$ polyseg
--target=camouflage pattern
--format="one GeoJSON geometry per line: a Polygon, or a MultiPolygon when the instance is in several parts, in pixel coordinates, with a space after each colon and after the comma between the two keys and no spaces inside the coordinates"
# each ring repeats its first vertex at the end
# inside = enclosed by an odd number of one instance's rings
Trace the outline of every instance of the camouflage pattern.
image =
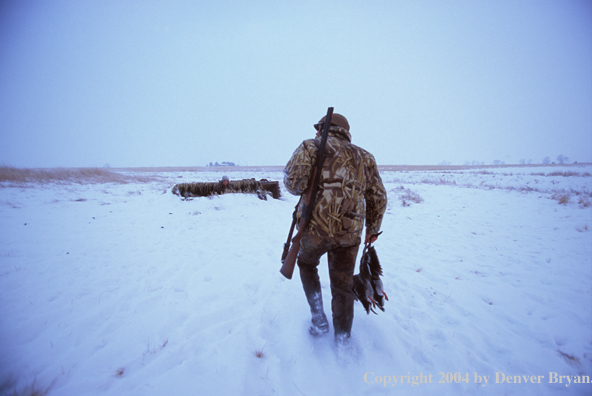
{"type": "MultiPolygon", "coordinates": [[[[374,157],[368,152],[352,144],[348,129],[335,125],[330,127],[326,145],[318,193],[310,222],[301,240],[297,262],[304,291],[311,309],[313,334],[323,332],[325,328],[315,323],[323,316],[321,285],[317,269],[321,256],[327,253],[332,297],[331,307],[336,340],[350,338],[354,312],[353,275],[362,232],[366,221],[366,233],[371,235],[379,232],[387,201],[386,191],[382,183],[374,157]]],[[[284,185],[291,194],[300,195],[306,191],[320,145],[320,138],[306,140],[296,149],[284,170],[284,185]]],[[[297,212],[298,219],[302,214],[302,201],[297,212]]]]}
{"type": "Polygon", "coordinates": [[[231,184],[225,185],[223,184],[223,180],[220,180],[214,190],[216,194],[220,195],[222,194],[231,193],[235,193],[235,190],[231,184]]]}
{"type": "MultiPolygon", "coordinates": [[[[369,152],[351,143],[351,135],[347,129],[331,125],[326,145],[323,167],[315,207],[306,233],[316,236],[334,238],[358,244],[366,221],[366,234],[375,234],[379,232],[387,201],[387,195],[378,171],[375,159],[369,152]]],[[[316,158],[320,142],[319,138],[306,140],[296,149],[284,170],[284,184],[288,191],[295,195],[300,195],[306,190],[316,158]]],[[[302,211],[302,202],[297,213],[300,218],[302,211]]]]}

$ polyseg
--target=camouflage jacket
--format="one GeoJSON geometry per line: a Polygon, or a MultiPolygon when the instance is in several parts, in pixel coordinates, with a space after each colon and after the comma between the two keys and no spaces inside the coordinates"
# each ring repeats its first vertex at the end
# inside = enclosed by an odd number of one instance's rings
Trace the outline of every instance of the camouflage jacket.
{"type": "MultiPolygon", "coordinates": [[[[351,134],[345,129],[334,126],[330,128],[326,145],[323,165],[316,202],[306,233],[317,236],[337,238],[347,240],[359,240],[366,220],[366,234],[375,234],[379,232],[387,201],[387,195],[378,171],[375,159],[369,152],[351,143],[351,134]]],[[[306,140],[296,149],[284,170],[284,184],[288,191],[295,195],[301,195],[307,188],[313,166],[315,163],[320,142],[320,138],[306,140]]],[[[298,219],[302,213],[302,201],[298,210],[298,219]]]]}
{"type": "Polygon", "coordinates": [[[230,183],[226,186],[223,183],[223,181],[219,181],[215,188],[214,189],[214,193],[220,195],[229,193],[233,193],[235,192],[230,183]]]}

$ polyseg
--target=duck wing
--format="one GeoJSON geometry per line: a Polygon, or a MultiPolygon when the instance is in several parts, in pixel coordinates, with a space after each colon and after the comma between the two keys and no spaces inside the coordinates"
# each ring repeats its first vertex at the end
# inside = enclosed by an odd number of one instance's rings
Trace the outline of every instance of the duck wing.
{"type": "Polygon", "coordinates": [[[368,315],[372,309],[371,304],[372,299],[373,291],[371,283],[367,280],[363,280],[359,275],[354,275],[354,282],[352,290],[354,294],[356,300],[360,301],[368,315]]]}
{"type": "Polygon", "coordinates": [[[388,302],[388,296],[384,290],[383,285],[381,278],[383,271],[375,249],[373,246],[370,246],[367,253],[369,258],[368,259],[368,265],[371,276],[371,283],[373,291],[373,299],[378,307],[384,312],[384,304],[385,298],[388,302]]]}
{"type": "Polygon", "coordinates": [[[359,270],[359,274],[354,276],[354,284],[352,290],[357,300],[359,300],[368,314],[371,311],[377,313],[371,308],[377,305],[373,297],[375,293],[373,288],[371,279],[370,262],[371,258],[368,252],[368,246],[365,245],[362,256],[360,260],[359,270]]]}
{"type": "Polygon", "coordinates": [[[383,273],[383,271],[375,249],[372,245],[368,249],[368,266],[372,275],[373,280],[374,279],[378,279],[383,273]]]}

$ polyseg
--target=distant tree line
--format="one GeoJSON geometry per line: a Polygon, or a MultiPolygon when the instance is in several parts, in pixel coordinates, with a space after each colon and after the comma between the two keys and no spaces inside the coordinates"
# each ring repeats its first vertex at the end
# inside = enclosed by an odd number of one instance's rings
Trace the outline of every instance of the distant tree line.
{"type": "Polygon", "coordinates": [[[235,163],[231,162],[224,162],[220,163],[216,162],[214,163],[210,162],[207,166],[236,166],[235,163]]]}
{"type": "MultiPolygon", "coordinates": [[[[547,156],[542,160],[542,164],[566,164],[570,163],[568,157],[562,154],[561,154],[556,157],[556,162],[552,161],[551,157],[547,156]]],[[[463,165],[470,165],[474,166],[485,165],[485,162],[483,162],[472,160],[474,161],[465,161],[463,165]]],[[[533,159],[520,159],[518,164],[524,165],[529,164],[533,164],[533,159]]],[[[495,159],[497,160],[492,161],[492,165],[503,165],[507,164],[503,161],[495,159]]],[[[438,165],[450,165],[452,161],[446,161],[446,160],[439,163],[438,165]]]]}
{"type": "MultiPolygon", "coordinates": [[[[557,156],[556,160],[558,164],[565,164],[569,163],[569,157],[565,156],[562,154],[561,154],[557,156]]],[[[548,156],[543,159],[543,164],[553,164],[556,162],[551,162],[550,156],[549,158],[548,156]]]]}

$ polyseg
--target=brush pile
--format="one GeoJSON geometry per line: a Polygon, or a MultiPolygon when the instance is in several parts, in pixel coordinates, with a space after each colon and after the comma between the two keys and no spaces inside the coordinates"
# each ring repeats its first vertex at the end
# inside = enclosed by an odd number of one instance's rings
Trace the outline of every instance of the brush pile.
{"type": "MultiPolygon", "coordinates": [[[[230,181],[225,193],[234,193],[257,194],[260,198],[265,200],[268,193],[275,199],[279,199],[281,195],[278,183],[277,181],[270,181],[266,179],[262,179],[258,181],[254,179],[246,179],[230,181]]],[[[197,197],[203,197],[218,194],[216,190],[218,186],[218,182],[197,182],[193,183],[183,183],[175,185],[172,190],[172,193],[184,198],[197,197]]]]}

